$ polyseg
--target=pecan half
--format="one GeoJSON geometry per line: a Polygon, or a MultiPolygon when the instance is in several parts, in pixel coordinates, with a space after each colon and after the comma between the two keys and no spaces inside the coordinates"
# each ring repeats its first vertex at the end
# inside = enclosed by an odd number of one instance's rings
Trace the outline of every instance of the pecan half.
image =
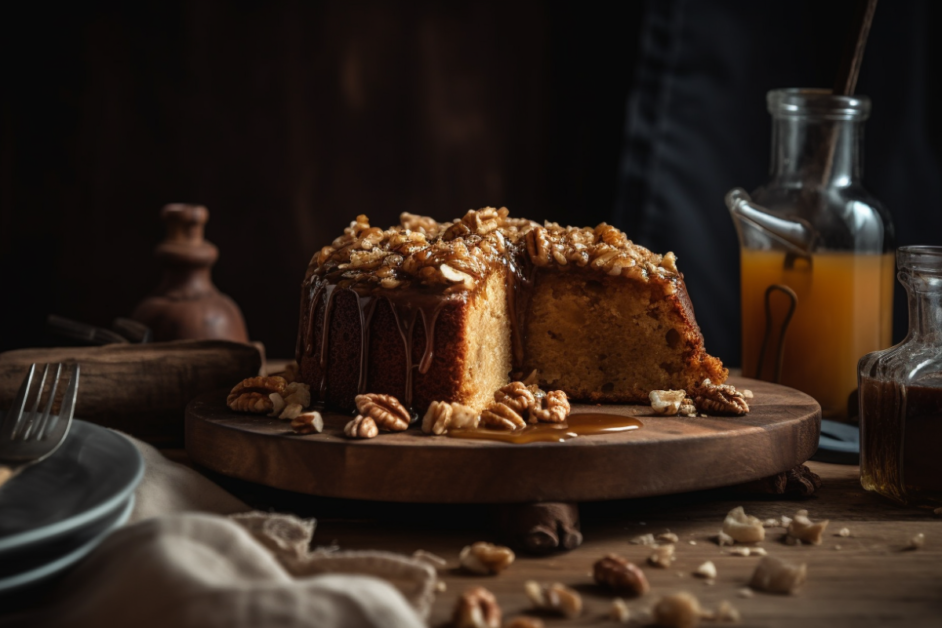
{"type": "Polygon", "coordinates": [[[358,415],[344,426],[344,434],[350,438],[367,439],[376,437],[378,434],[378,428],[374,420],[370,417],[366,417],[358,415]]]}
{"type": "Polygon", "coordinates": [[[595,562],[593,569],[593,576],[596,582],[609,587],[617,593],[634,597],[646,594],[649,590],[649,584],[642,570],[632,563],[621,557],[614,554],[610,554],[595,562]]]}
{"type": "Polygon", "coordinates": [[[510,430],[525,427],[526,423],[523,418],[518,412],[508,405],[504,403],[493,401],[487,407],[481,414],[481,424],[488,427],[497,429],[510,430]]]}
{"type": "Polygon", "coordinates": [[[515,554],[510,548],[496,545],[485,542],[477,542],[469,546],[464,547],[461,552],[459,558],[462,567],[472,572],[480,575],[497,574],[511,565],[515,559],[515,554]]]}
{"type": "Polygon", "coordinates": [[[518,381],[514,381],[500,388],[494,395],[495,402],[504,404],[516,411],[518,414],[523,415],[535,402],[534,393],[522,382],[518,381]]]}
{"type": "Polygon", "coordinates": [[[227,398],[227,406],[234,411],[264,414],[272,410],[273,403],[269,396],[273,393],[283,393],[287,385],[286,379],[278,376],[259,376],[245,379],[233,388],[227,398]]]}
{"type": "Polygon", "coordinates": [[[574,590],[560,583],[542,584],[532,580],[525,583],[525,591],[535,609],[556,613],[570,619],[577,617],[581,614],[583,606],[581,596],[574,590]]]}
{"type": "Polygon", "coordinates": [[[483,587],[477,586],[466,589],[457,601],[453,616],[453,627],[458,628],[500,628],[502,613],[494,595],[483,587]]]}
{"type": "Polygon", "coordinates": [[[699,412],[714,415],[729,415],[738,416],[747,414],[749,410],[748,404],[743,394],[735,389],[732,385],[714,385],[708,378],[699,386],[695,388],[692,393],[693,402],[699,412]]]}
{"type": "Polygon", "coordinates": [[[394,396],[372,393],[355,396],[355,403],[358,410],[362,415],[370,417],[378,427],[390,431],[403,431],[408,428],[411,420],[410,414],[394,396]]]}

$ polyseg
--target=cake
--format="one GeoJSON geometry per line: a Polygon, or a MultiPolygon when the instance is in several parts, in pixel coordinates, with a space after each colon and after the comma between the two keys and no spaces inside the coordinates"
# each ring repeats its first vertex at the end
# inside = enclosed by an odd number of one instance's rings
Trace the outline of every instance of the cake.
{"type": "Polygon", "coordinates": [[[300,380],[310,385],[312,396],[333,408],[353,409],[355,395],[366,392],[392,395],[419,414],[433,401],[459,402],[480,412],[492,399],[495,391],[513,379],[533,373],[543,389],[565,391],[572,400],[607,403],[647,403],[651,390],[691,390],[706,379],[721,384],[729,374],[718,359],[708,355],[674,254],[659,255],[631,242],[622,231],[604,223],[594,228],[565,227],[509,217],[507,209],[484,208],[449,223],[403,213],[400,225],[385,229],[371,226],[362,214],[337,239],[314,255],[302,283],[297,352],[300,380]]]}

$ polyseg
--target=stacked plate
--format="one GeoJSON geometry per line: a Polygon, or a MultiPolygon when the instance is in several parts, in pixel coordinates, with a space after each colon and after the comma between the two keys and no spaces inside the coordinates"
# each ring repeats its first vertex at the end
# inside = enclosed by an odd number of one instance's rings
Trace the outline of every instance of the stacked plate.
{"type": "Polygon", "coordinates": [[[129,440],[118,433],[75,419],[65,442],[46,460],[25,470],[0,488],[0,593],[29,585],[62,571],[88,554],[113,530],[126,522],[133,508],[135,488],[142,478],[144,465],[141,455],[129,440]]]}

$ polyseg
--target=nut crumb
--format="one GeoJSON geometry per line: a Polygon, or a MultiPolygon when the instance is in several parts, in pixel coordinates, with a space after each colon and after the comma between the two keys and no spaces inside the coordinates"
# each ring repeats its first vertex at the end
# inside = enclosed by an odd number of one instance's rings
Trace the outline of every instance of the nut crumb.
{"type": "Polygon", "coordinates": [[[500,628],[502,616],[502,612],[493,594],[483,587],[477,586],[466,590],[457,601],[453,616],[453,627],[458,628],[500,628]]]}
{"type": "Polygon", "coordinates": [[[649,591],[649,584],[642,570],[632,563],[623,558],[613,554],[609,554],[596,562],[593,567],[593,578],[599,584],[608,586],[617,593],[633,597],[642,596],[649,591]]]}
{"type": "Polygon", "coordinates": [[[767,556],[767,551],[762,547],[752,547],[750,550],[750,556],[767,556]]]}
{"type": "Polygon", "coordinates": [[[751,578],[749,585],[752,589],[773,593],[792,594],[803,584],[807,576],[807,566],[803,563],[799,565],[793,564],[771,556],[765,556],[758,564],[751,578]]]}
{"type": "Polygon", "coordinates": [[[649,533],[637,536],[629,540],[631,544],[647,546],[652,546],[657,545],[654,535],[649,533]]]}
{"type": "Polygon", "coordinates": [[[480,575],[488,575],[500,573],[512,564],[515,558],[515,554],[510,548],[483,542],[477,542],[463,548],[460,554],[459,559],[461,566],[468,571],[480,575]]]}
{"type": "Polygon", "coordinates": [[[753,399],[754,397],[754,392],[748,389],[743,389],[741,392],[744,398],[747,399],[753,399]]]}
{"type": "Polygon", "coordinates": [[[918,533],[910,539],[907,549],[914,550],[918,550],[923,548],[925,544],[925,535],[922,533],[918,533]]]}
{"type": "Polygon", "coordinates": [[[782,522],[778,519],[773,518],[769,518],[762,521],[763,527],[768,528],[780,527],[782,522]]]}
{"type": "Polygon", "coordinates": [[[760,519],[745,513],[742,506],[735,508],[728,513],[723,523],[722,531],[735,541],[741,543],[753,543],[762,541],[765,537],[765,530],[760,519]]]}
{"type": "Polygon", "coordinates": [[[706,561],[697,568],[692,574],[698,577],[708,579],[715,579],[717,576],[717,569],[712,561],[706,561]]]}
{"type": "Polygon", "coordinates": [[[697,598],[685,591],[660,598],[653,608],[653,618],[656,625],[668,628],[694,628],[699,625],[702,614],[702,610],[697,598]]]}
{"type": "Polygon", "coordinates": [[[302,413],[292,420],[291,425],[292,430],[297,433],[302,434],[322,433],[324,428],[323,416],[318,411],[311,411],[302,413]]]}
{"type": "Polygon", "coordinates": [[[660,534],[656,537],[656,542],[664,544],[671,544],[679,542],[679,537],[675,533],[668,532],[660,534]]]}
{"type": "Polygon", "coordinates": [[[716,543],[720,546],[732,546],[735,542],[733,538],[721,530],[716,537],[716,543]]]}
{"type": "Polygon", "coordinates": [[[378,427],[372,418],[358,415],[344,426],[344,433],[348,438],[361,439],[369,439],[378,436],[378,427]]]}
{"type": "Polygon", "coordinates": [[[650,404],[654,414],[662,416],[674,416],[678,414],[683,403],[687,396],[686,391],[682,390],[654,390],[649,393],[650,404]]]}
{"type": "MultiPolygon", "coordinates": [[[[801,542],[814,545],[819,545],[821,544],[824,531],[829,524],[829,520],[823,520],[816,523],[811,521],[808,517],[806,510],[800,510],[792,520],[787,529],[788,537],[797,539],[801,542]]],[[[787,543],[791,544],[787,539],[787,543]]]]}
{"type": "Polygon", "coordinates": [[[849,528],[845,527],[839,530],[836,534],[836,536],[843,537],[850,537],[851,534],[849,528]]]}
{"type": "Polygon", "coordinates": [[[753,590],[747,587],[743,587],[737,591],[737,595],[742,598],[751,598],[755,596],[753,590]]]}
{"type": "Polygon", "coordinates": [[[447,586],[446,582],[438,579],[435,583],[434,588],[436,592],[447,592],[447,586]]]}
{"type": "Polygon", "coordinates": [[[729,552],[729,554],[735,556],[748,557],[751,553],[751,548],[742,546],[738,546],[732,548],[729,552]]]}
{"type": "Polygon", "coordinates": [[[693,546],[697,545],[697,541],[693,540],[688,540],[688,544],[693,546]]]}
{"type": "Polygon", "coordinates": [[[631,618],[631,612],[626,602],[621,598],[615,598],[612,602],[609,614],[609,618],[613,621],[621,623],[628,623],[631,618]]]}
{"type": "Polygon", "coordinates": [[[840,545],[835,545],[834,548],[836,550],[841,550],[842,548],[842,546],[840,545]]]}
{"type": "Polygon", "coordinates": [[[555,583],[544,585],[532,580],[525,583],[525,591],[534,608],[559,614],[570,619],[577,617],[582,613],[582,600],[580,595],[572,589],[560,583],[555,583]]]}
{"type": "Polygon", "coordinates": [[[739,623],[741,620],[741,615],[738,610],[727,601],[723,600],[717,608],[717,610],[712,613],[711,617],[713,621],[724,623],[739,623]]]}
{"type": "Polygon", "coordinates": [[[661,568],[668,568],[673,563],[675,552],[675,546],[671,544],[654,547],[654,553],[649,556],[648,561],[651,565],[661,568]]]}

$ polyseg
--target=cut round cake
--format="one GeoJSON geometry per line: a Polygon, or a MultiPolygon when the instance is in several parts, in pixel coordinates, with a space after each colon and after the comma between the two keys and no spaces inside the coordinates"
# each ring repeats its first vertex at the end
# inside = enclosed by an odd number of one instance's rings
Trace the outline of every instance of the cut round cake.
{"type": "Polygon", "coordinates": [[[310,262],[302,287],[297,353],[301,381],[310,384],[312,395],[334,408],[353,409],[355,395],[367,392],[391,394],[416,411],[423,412],[432,401],[455,401],[481,411],[503,384],[535,371],[542,388],[565,391],[571,399],[598,402],[647,402],[650,390],[691,390],[706,378],[719,385],[728,375],[720,360],[707,354],[674,254],[658,255],[628,240],[623,232],[605,223],[595,228],[575,228],[511,218],[505,208],[473,210],[451,224],[404,213],[400,225],[385,230],[372,226],[362,214],[332,244],[323,248],[310,262]]]}

